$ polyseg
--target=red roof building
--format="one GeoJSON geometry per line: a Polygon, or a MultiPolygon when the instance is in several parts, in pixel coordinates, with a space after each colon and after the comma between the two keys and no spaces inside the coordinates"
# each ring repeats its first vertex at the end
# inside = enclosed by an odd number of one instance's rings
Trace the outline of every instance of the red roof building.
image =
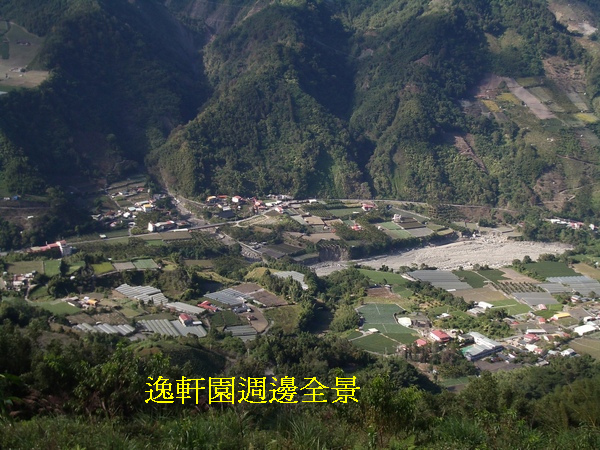
{"type": "Polygon", "coordinates": [[[449,342],[451,338],[450,336],[441,330],[432,330],[430,333],[430,338],[438,342],[445,343],[449,342]]]}
{"type": "Polygon", "coordinates": [[[181,323],[185,326],[189,326],[192,325],[193,321],[193,318],[187,314],[184,313],[179,315],[179,319],[181,323]]]}

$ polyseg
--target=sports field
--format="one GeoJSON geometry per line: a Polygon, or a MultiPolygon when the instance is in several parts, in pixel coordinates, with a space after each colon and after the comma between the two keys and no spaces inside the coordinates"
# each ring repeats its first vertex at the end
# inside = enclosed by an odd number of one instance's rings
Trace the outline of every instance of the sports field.
{"type": "Polygon", "coordinates": [[[141,270],[148,269],[157,269],[158,267],[155,262],[151,259],[139,259],[141,260],[132,261],[134,265],[136,268],[141,270]]]}
{"type": "Polygon", "coordinates": [[[384,354],[391,354],[396,352],[396,348],[398,347],[398,343],[380,334],[372,334],[361,338],[355,339],[351,342],[356,346],[365,350],[377,353],[384,354]]]}
{"type": "MultiPolygon", "coordinates": [[[[402,308],[394,304],[377,304],[371,303],[363,306],[357,309],[360,314],[364,317],[363,330],[367,330],[372,328],[376,329],[386,337],[396,341],[396,345],[413,343],[417,337],[414,331],[397,323],[394,314],[403,312],[402,308]]],[[[384,353],[388,343],[384,340],[371,338],[368,336],[351,341],[362,347],[362,339],[370,338],[367,342],[371,345],[367,350],[384,353]],[[373,349],[378,343],[383,344],[377,349],[373,349]]]]}

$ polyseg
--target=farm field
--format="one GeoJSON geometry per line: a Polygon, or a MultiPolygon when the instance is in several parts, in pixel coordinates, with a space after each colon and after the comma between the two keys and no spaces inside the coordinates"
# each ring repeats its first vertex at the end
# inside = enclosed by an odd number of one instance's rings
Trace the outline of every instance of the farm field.
{"type": "Polygon", "coordinates": [[[188,260],[184,260],[184,265],[188,267],[192,267],[211,268],[213,267],[213,261],[211,260],[206,259],[200,260],[194,260],[190,259],[188,260]]]}
{"type": "Polygon", "coordinates": [[[7,269],[6,269],[9,274],[20,274],[31,273],[34,271],[41,273],[44,273],[44,268],[43,261],[18,261],[20,262],[9,263],[7,269]]]}
{"type": "Polygon", "coordinates": [[[463,280],[473,288],[481,288],[485,286],[486,280],[477,273],[472,271],[458,270],[451,272],[463,280]]]}
{"type": "Polygon", "coordinates": [[[468,302],[478,302],[482,301],[487,302],[492,302],[505,299],[507,298],[500,291],[494,290],[488,287],[484,287],[482,288],[477,288],[466,290],[462,290],[454,292],[454,295],[461,297],[468,302]]]}
{"type": "Polygon", "coordinates": [[[92,264],[92,268],[94,271],[96,275],[100,275],[114,271],[115,269],[111,263],[107,262],[102,262],[104,263],[96,264],[92,264]]]}
{"type": "Polygon", "coordinates": [[[600,360],[600,339],[596,337],[597,333],[594,337],[586,336],[572,340],[569,345],[575,351],[580,354],[587,354],[593,357],[597,360],[600,360]]]}
{"type": "Polygon", "coordinates": [[[574,269],[578,272],[584,275],[588,276],[597,280],[600,280],[600,270],[590,266],[587,264],[583,263],[579,263],[574,265],[574,269]]]}
{"type": "Polygon", "coordinates": [[[543,278],[554,277],[574,276],[578,276],[579,274],[565,264],[560,262],[546,261],[525,264],[525,268],[543,278]]]}
{"type": "Polygon", "coordinates": [[[503,271],[496,269],[490,269],[488,270],[481,270],[477,271],[478,274],[487,279],[493,282],[495,282],[503,280],[507,280],[503,271]]]}
{"type": "Polygon", "coordinates": [[[553,304],[551,305],[547,305],[548,310],[540,310],[535,312],[535,315],[547,319],[551,318],[555,313],[560,312],[564,309],[562,304],[553,304]]]}
{"type": "Polygon", "coordinates": [[[63,315],[74,314],[80,311],[80,309],[76,307],[72,306],[65,302],[61,301],[59,302],[37,302],[36,305],[51,312],[52,314],[59,315],[63,315]]]}
{"type": "Polygon", "coordinates": [[[225,310],[223,311],[219,311],[211,315],[209,318],[212,327],[217,327],[234,326],[243,324],[243,323],[239,316],[233,312],[229,310],[225,310]]]}
{"type": "Polygon", "coordinates": [[[329,214],[333,216],[341,218],[342,217],[352,216],[355,212],[362,212],[362,208],[339,208],[337,209],[332,209],[328,210],[329,214]]]}
{"type": "Polygon", "coordinates": [[[52,277],[59,274],[60,272],[60,265],[61,261],[59,260],[49,260],[43,262],[45,276],[46,274],[48,277],[52,277]]]}
{"type": "Polygon", "coordinates": [[[379,284],[383,284],[385,279],[388,284],[401,286],[405,286],[409,280],[407,280],[401,276],[403,275],[390,272],[379,271],[368,269],[359,269],[360,272],[365,275],[373,282],[379,284]]]}

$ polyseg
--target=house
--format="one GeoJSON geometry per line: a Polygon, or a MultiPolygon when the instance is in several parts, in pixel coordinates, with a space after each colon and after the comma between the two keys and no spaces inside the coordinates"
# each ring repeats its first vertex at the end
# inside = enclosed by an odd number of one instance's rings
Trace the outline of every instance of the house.
{"type": "Polygon", "coordinates": [[[179,315],[179,321],[185,326],[191,326],[193,323],[193,319],[190,315],[183,313],[179,315]]]}
{"type": "Polygon", "coordinates": [[[176,228],[176,225],[174,221],[170,220],[169,221],[163,222],[159,222],[155,223],[151,222],[148,223],[148,231],[151,232],[160,232],[176,228]]]}
{"type": "Polygon", "coordinates": [[[244,202],[243,198],[241,196],[237,195],[235,196],[233,196],[231,200],[232,202],[233,203],[240,204],[244,202]]]}
{"type": "Polygon", "coordinates": [[[367,212],[372,210],[376,208],[376,207],[374,204],[370,203],[362,203],[362,209],[367,212]]]}
{"type": "Polygon", "coordinates": [[[443,343],[445,343],[449,342],[451,338],[448,334],[441,330],[432,330],[429,335],[429,337],[435,341],[443,343]]]}
{"type": "Polygon", "coordinates": [[[417,339],[415,342],[415,343],[418,347],[422,347],[426,345],[427,345],[427,341],[423,339],[417,339]]]}
{"type": "Polygon", "coordinates": [[[569,313],[565,312],[560,312],[555,314],[549,319],[555,321],[566,318],[571,317],[571,316],[569,313]]]}
{"type": "Polygon", "coordinates": [[[208,301],[204,301],[204,302],[198,304],[197,306],[202,308],[211,312],[216,312],[220,309],[219,308],[213,305],[208,301]]]}

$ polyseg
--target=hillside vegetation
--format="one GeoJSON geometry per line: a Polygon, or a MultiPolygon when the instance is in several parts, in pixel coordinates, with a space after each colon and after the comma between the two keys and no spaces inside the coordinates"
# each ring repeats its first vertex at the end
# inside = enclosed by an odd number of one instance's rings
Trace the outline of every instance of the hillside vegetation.
{"type": "MultiPolygon", "coordinates": [[[[299,0],[215,2],[183,0],[113,2],[106,0],[1,1],[0,16],[44,38],[44,44],[30,68],[50,70],[50,78],[36,89],[16,89],[0,97],[0,191],[4,194],[44,194],[50,186],[69,186],[123,176],[133,170],[147,169],[168,187],[186,197],[201,198],[210,193],[261,195],[278,192],[297,196],[398,198],[439,203],[483,204],[522,210],[537,205],[581,219],[592,219],[600,209],[600,187],[592,181],[598,178],[600,63],[596,32],[584,34],[572,29],[541,0],[453,0],[303,1],[299,0]]],[[[584,8],[589,31],[598,25],[598,2],[574,2],[584,8]]]]}

